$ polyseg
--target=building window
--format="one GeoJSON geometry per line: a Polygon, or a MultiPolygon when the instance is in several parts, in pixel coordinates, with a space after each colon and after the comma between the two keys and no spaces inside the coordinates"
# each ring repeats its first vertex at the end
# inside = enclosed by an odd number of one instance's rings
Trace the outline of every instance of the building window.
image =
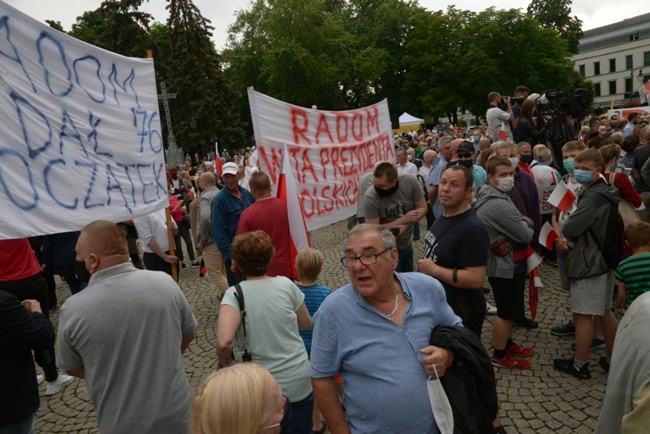
{"type": "Polygon", "coordinates": [[[634,90],[632,90],[632,85],[633,83],[631,78],[625,78],[625,93],[630,93],[634,90]]]}
{"type": "Polygon", "coordinates": [[[616,72],[616,59],[614,58],[610,59],[609,58],[609,62],[610,72],[616,72]]]}
{"type": "Polygon", "coordinates": [[[594,75],[600,75],[600,62],[594,62],[594,75]]]}
{"type": "Polygon", "coordinates": [[[627,55],[626,58],[626,69],[629,70],[633,69],[633,56],[631,55],[627,55]]]}
{"type": "Polygon", "coordinates": [[[639,35],[638,33],[636,34],[630,35],[629,37],[629,41],[631,42],[639,40],[639,35]]]}
{"type": "Polygon", "coordinates": [[[648,52],[644,52],[644,66],[650,66],[650,51],[646,51],[648,52]]]}
{"type": "Polygon", "coordinates": [[[609,81],[609,94],[611,95],[615,95],[617,92],[617,82],[615,81],[609,81]]]}
{"type": "Polygon", "coordinates": [[[580,73],[584,78],[585,74],[585,65],[583,64],[581,65],[579,65],[579,71],[580,73]]]}
{"type": "Polygon", "coordinates": [[[600,83],[596,83],[594,84],[595,96],[599,97],[600,95],[601,97],[601,87],[600,83]]]}

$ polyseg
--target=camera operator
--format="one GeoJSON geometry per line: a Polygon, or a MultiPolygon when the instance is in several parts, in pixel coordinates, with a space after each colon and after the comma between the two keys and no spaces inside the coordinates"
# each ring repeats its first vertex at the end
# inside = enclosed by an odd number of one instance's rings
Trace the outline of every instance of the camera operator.
{"type": "Polygon", "coordinates": [[[529,89],[525,86],[521,85],[515,89],[515,96],[511,101],[514,118],[511,122],[511,128],[513,136],[515,143],[517,143],[521,140],[527,141],[521,138],[519,134],[519,128],[518,124],[522,113],[522,104],[528,97],[530,93],[529,89]]]}
{"type": "Polygon", "coordinates": [[[505,98],[505,101],[498,92],[491,92],[488,96],[489,107],[486,113],[486,118],[490,132],[491,137],[493,141],[506,140],[511,142],[513,141],[513,137],[509,122],[513,120],[514,116],[512,108],[510,104],[510,97],[505,98]],[[505,110],[499,107],[500,103],[505,103],[505,110]],[[499,137],[502,130],[505,135],[505,137],[499,137]]]}

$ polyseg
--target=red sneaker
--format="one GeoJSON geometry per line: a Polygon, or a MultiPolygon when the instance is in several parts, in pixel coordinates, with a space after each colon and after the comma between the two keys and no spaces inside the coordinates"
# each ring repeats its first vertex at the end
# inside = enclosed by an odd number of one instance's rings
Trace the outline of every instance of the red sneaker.
{"type": "Polygon", "coordinates": [[[527,369],[531,367],[531,362],[526,360],[518,359],[514,358],[509,352],[503,359],[499,360],[494,358],[494,356],[491,357],[491,360],[494,367],[502,367],[514,369],[527,369]]]}
{"type": "Polygon", "coordinates": [[[534,355],[535,353],[534,349],[525,347],[521,347],[515,343],[513,342],[511,346],[507,348],[507,353],[508,353],[515,356],[526,357],[530,357],[534,355]]]}

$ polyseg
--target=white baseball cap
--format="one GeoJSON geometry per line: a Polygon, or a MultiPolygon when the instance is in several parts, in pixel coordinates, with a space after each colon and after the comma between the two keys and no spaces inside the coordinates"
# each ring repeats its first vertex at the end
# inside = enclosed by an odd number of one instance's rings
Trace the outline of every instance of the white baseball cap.
{"type": "Polygon", "coordinates": [[[236,175],[239,173],[239,169],[237,165],[237,164],[230,162],[226,163],[222,166],[222,173],[223,175],[227,174],[236,175]]]}

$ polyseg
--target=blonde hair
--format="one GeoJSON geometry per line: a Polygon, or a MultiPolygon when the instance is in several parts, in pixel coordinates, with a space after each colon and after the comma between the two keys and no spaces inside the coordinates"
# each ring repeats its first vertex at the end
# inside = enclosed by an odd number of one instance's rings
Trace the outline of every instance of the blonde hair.
{"type": "Polygon", "coordinates": [[[263,425],[271,416],[272,409],[267,404],[267,396],[269,392],[269,372],[256,363],[240,363],[214,372],[207,378],[199,389],[194,400],[191,421],[191,434],[256,434],[263,425]]]}
{"type": "Polygon", "coordinates": [[[301,280],[306,279],[312,281],[316,281],[322,269],[324,258],[323,254],[318,250],[311,248],[305,248],[299,252],[296,258],[296,269],[301,280]]]}

